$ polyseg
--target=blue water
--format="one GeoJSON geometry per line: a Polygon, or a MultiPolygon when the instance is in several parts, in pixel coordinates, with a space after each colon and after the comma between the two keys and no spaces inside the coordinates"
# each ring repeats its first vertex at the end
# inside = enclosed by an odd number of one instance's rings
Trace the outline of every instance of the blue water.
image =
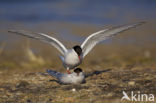
{"type": "MultiPolygon", "coordinates": [[[[97,26],[102,27],[105,25],[124,24],[130,21],[155,20],[156,18],[156,0],[0,0],[0,30],[7,31],[10,25],[12,25],[8,23],[15,22],[20,23],[26,27],[30,28],[34,28],[39,24],[45,23],[48,22],[52,23],[55,22],[55,23],[60,22],[58,23],[64,22],[76,24],[89,24],[97,26]],[[6,22],[7,24],[4,23],[6,22]]],[[[56,32],[61,35],[58,36],[61,37],[66,40],[81,42],[84,40],[84,37],[77,36],[71,33],[70,30],[63,29],[62,31],[62,29],[56,32]]],[[[14,39],[10,39],[10,35],[3,35],[6,33],[0,33],[0,41],[4,42],[13,40],[14,39]]],[[[55,27],[51,27],[51,31],[53,31],[55,27]]]]}
{"type": "Polygon", "coordinates": [[[156,0],[0,0],[0,21],[16,21],[33,23],[34,22],[38,22],[55,21],[55,22],[59,21],[64,21],[78,23],[88,23],[100,25],[105,24],[111,24],[125,22],[129,19],[136,19],[140,20],[155,19],[156,17],[156,12],[155,14],[156,8],[156,0]]]}

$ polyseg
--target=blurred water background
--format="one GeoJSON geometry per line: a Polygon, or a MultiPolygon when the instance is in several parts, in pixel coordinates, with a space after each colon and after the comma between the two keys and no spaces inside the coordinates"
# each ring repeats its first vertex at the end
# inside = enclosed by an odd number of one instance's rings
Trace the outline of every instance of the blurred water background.
{"type": "Polygon", "coordinates": [[[87,26],[100,27],[100,29],[106,25],[111,25],[128,23],[132,21],[140,21],[144,20],[146,21],[151,20],[155,20],[156,16],[155,9],[156,11],[156,1],[154,0],[84,0],[31,0],[0,0],[0,27],[1,31],[6,31],[5,33],[0,32],[0,42],[5,41],[9,39],[9,35],[5,35],[7,31],[9,29],[30,29],[34,31],[45,32],[55,32],[62,36],[62,38],[69,39],[67,38],[70,37],[72,38],[71,40],[75,41],[76,37],[70,35],[75,35],[71,32],[73,27],[69,28],[61,28],[65,25],[75,25],[77,29],[78,28],[82,26],[87,26]],[[36,28],[42,28],[38,30],[33,29],[36,28]],[[68,37],[64,36],[65,35],[69,36],[68,37]]]}
{"type": "MultiPolygon", "coordinates": [[[[2,48],[5,44],[5,50],[10,50],[14,49],[15,50],[19,49],[23,47],[27,44],[28,39],[22,37],[17,35],[6,32],[11,29],[20,29],[27,30],[35,32],[42,32],[57,38],[64,43],[69,46],[69,47],[81,42],[85,39],[85,37],[92,33],[105,28],[109,26],[113,26],[142,21],[146,21],[146,24],[135,29],[122,33],[115,38],[105,41],[104,45],[120,43],[118,44],[123,45],[132,45],[133,47],[140,48],[144,47],[151,48],[155,48],[154,44],[156,43],[156,12],[155,14],[156,8],[156,0],[0,0],[0,45],[2,48]]],[[[44,51],[44,50],[50,47],[45,44],[37,41],[30,40],[31,48],[35,51],[39,51],[40,49],[44,51]]]]}
{"type": "Polygon", "coordinates": [[[156,1],[154,0],[96,0],[98,1],[92,0],[77,0],[79,1],[73,0],[22,0],[0,0],[0,20],[3,21],[8,21],[13,22],[11,21],[20,22],[24,22],[29,24],[33,24],[45,22],[69,22],[77,24],[81,23],[86,24],[90,23],[88,24],[102,25],[119,23],[120,24],[127,22],[128,20],[139,19],[139,20],[144,19],[144,20],[149,19],[155,19],[156,17],[156,12],[155,14],[156,6],[156,1]]]}

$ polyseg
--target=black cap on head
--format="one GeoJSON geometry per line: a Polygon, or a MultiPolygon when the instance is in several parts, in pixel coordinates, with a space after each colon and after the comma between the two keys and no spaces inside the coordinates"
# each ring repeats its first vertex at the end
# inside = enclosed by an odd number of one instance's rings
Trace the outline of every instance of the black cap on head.
{"type": "Polygon", "coordinates": [[[75,74],[76,73],[78,73],[82,72],[82,69],[81,68],[78,68],[74,69],[75,74]]]}
{"type": "Polygon", "coordinates": [[[78,55],[79,57],[81,55],[82,51],[81,47],[78,45],[74,46],[73,48],[78,55]]]}

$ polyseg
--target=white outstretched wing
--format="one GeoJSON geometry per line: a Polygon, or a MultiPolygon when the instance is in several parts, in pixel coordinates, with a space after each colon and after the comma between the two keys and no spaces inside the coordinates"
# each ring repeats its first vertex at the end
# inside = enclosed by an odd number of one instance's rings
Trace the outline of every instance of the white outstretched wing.
{"type": "Polygon", "coordinates": [[[131,28],[133,28],[144,23],[145,22],[139,22],[137,23],[124,25],[111,28],[110,28],[103,30],[97,32],[92,34],[86,38],[84,42],[83,42],[81,46],[83,54],[83,58],[84,57],[89,53],[89,50],[90,52],[92,48],[98,43],[102,41],[110,38],[116,35],[121,32],[122,32],[131,28]]]}
{"type": "Polygon", "coordinates": [[[59,50],[62,54],[63,56],[66,51],[67,53],[67,50],[63,44],[61,42],[54,38],[45,34],[41,33],[37,33],[21,30],[11,30],[7,32],[9,32],[14,33],[25,36],[27,37],[36,39],[50,44],[52,45],[59,50]]]}

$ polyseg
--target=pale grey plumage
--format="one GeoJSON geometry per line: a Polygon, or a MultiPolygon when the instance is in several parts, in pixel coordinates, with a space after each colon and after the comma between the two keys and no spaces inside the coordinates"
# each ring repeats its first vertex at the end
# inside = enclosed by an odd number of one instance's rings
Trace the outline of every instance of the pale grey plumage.
{"type": "Polygon", "coordinates": [[[28,31],[20,30],[9,30],[8,32],[14,33],[25,36],[27,37],[36,39],[50,44],[52,45],[59,50],[62,54],[63,56],[67,51],[67,50],[63,44],[61,42],[54,38],[45,34],[41,33],[36,33],[28,31]]]}
{"type": "Polygon", "coordinates": [[[60,56],[63,63],[63,66],[68,69],[75,69],[73,68],[80,64],[80,61],[78,60],[78,56],[74,50],[70,49],[67,50],[63,44],[61,42],[54,38],[45,34],[41,33],[36,33],[28,31],[20,30],[9,30],[8,32],[14,33],[25,36],[31,38],[39,40],[50,44],[57,48],[62,54],[64,56],[60,56]]]}
{"type": "Polygon", "coordinates": [[[83,72],[81,72],[78,74],[74,72],[73,72],[70,74],[62,73],[52,70],[47,70],[47,73],[52,76],[56,78],[57,78],[57,79],[59,83],[68,84],[79,84],[84,82],[85,80],[85,76],[83,72]]]}
{"type": "Polygon", "coordinates": [[[86,38],[84,42],[83,42],[81,46],[83,54],[83,58],[87,55],[96,44],[100,42],[110,38],[116,35],[121,32],[122,32],[131,28],[133,28],[144,23],[145,22],[139,22],[137,23],[124,25],[111,28],[110,28],[103,30],[97,32],[92,34],[86,38]]]}
{"type": "Polygon", "coordinates": [[[67,70],[69,69],[73,69],[77,66],[81,64],[83,59],[93,48],[96,44],[100,42],[110,38],[122,32],[131,28],[137,27],[137,26],[142,24],[145,22],[139,22],[137,23],[124,25],[115,27],[102,30],[92,34],[86,38],[84,42],[82,44],[80,48],[81,50],[82,48],[82,52],[80,56],[80,58],[76,51],[72,48],[73,49],[66,49],[64,45],[56,39],[52,37],[42,33],[35,33],[22,30],[11,30],[8,32],[15,33],[21,35],[26,36],[30,38],[38,39],[38,40],[46,42],[52,45],[58,49],[62,54],[64,56],[60,56],[62,61],[63,61],[63,66],[67,68],[67,70]]]}

